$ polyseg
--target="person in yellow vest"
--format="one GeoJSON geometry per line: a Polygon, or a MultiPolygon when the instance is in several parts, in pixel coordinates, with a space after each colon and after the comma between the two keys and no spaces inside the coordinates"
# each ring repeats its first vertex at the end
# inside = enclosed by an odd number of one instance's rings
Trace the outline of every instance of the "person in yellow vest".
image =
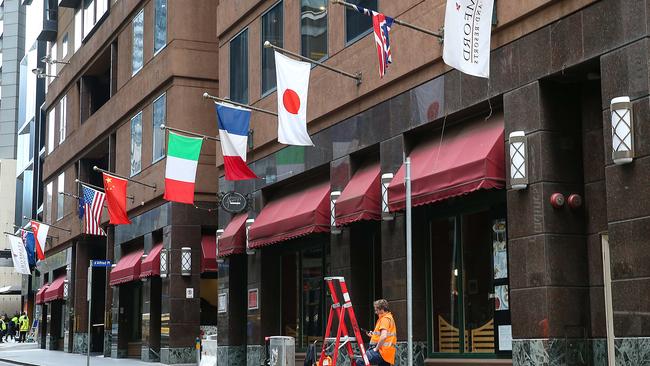
{"type": "MultiPolygon", "coordinates": [[[[374,302],[374,309],[375,313],[378,317],[374,331],[366,333],[370,338],[370,343],[366,353],[370,365],[386,366],[395,364],[395,358],[397,339],[396,325],[392,314],[390,310],[388,301],[384,299],[380,299],[374,302]]],[[[364,366],[364,359],[359,356],[356,360],[356,366],[364,366]]]]}
{"type": "Polygon", "coordinates": [[[4,341],[3,340],[6,334],[7,330],[6,316],[2,316],[1,318],[0,316],[0,343],[4,343],[4,341]]]}
{"type": "Polygon", "coordinates": [[[19,319],[19,328],[20,334],[19,341],[20,343],[24,343],[26,339],[27,332],[29,331],[29,317],[28,317],[26,312],[23,312],[19,319]]]}

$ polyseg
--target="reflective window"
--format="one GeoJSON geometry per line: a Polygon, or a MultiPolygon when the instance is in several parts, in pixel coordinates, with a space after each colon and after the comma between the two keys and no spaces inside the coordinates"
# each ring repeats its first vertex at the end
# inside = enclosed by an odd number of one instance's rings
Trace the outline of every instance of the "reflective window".
{"type": "Polygon", "coordinates": [[[67,33],[63,36],[62,41],[61,58],[63,59],[67,57],[68,53],[68,33],[67,33]]]}
{"type": "Polygon", "coordinates": [[[164,157],[165,155],[165,131],[160,128],[161,125],[165,124],[166,114],[166,94],[163,94],[155,100],[153,104],[153,150],[152,161],[154,162],[164,157]]]}
{"type": "Polygon", "coordinates": [[[60,115],[59,122],[59,143],[65,142],[64,141],[66,137],[67,114],[67,95],[62,98],[60,102],[59,115],[60,115]]]}
{"type": "Polygon", "coordinates": [[[167,39],[167,0],[156,0],[155,3],[154,26],[154,53],[156,53],[162,49],[166,45],[167,39]]]}
{"type": "Polygon", "coordinates": [[[142,69],[143,65],[143,49],[144,45],[143,43],[144,21],[144,10],[141,10],[134,18],[132,24],[132,75],[134,75],[142,69]]]}
{"type": "Polygon", "coordinates": [[[327,4],[327,0],[301,0],[301,35],[302,55],[308,57],[313,60],[320,60],[327,56],[328,52],[328,47],[327,43],[328,39],[327,34],[328,29],[327,24],[328,15],[327,4]]]}
{"type": "Polygon", "coordinates": [[[268,41],[277,46],[283,47],[283,2],[279,2],[262,17],[262,32],[261,36],[262,50],[262,96],[276,88],[276,75],[274,55],[273,49],[269,48],[264,48],[263,44],[268,41]]]}
{"type": "Polygon", "coordinates": [[[55,108],[52,108],[49,113],[48,116],[47,137],[48,135],[47,142],[48,140],[47,146],[47,150],[49,155],[53,150],[54,149],[55,135],[55,108]]]}
{"type": "Polygon", "coordinates": [[[80,8],[76,10],[74,17],[74,51],[76,52],[80,47],[82,42],[83,36],[82,30],[83,24],[83,12],[81,8],[80,8]]]}
{"type": "Polygon", "coordinates": [[[230,42],[230,55],[229,64],[230,70],[229,74],[230,78],[230,99],[236,102],[248,104],[248,30],[244,30],[230,42]]]}
{"type": "Polygon", "coordinates": [[[57,205],[57,220],[63,219],[64,215],[64,200],[65,198],[63,194],[60,193],[65,192],[65,173],[61,173],[58,177],[57,182],[57,199],[56,197],[57,205]]]}
{"type": "Polygon", "coordinates": [[[83,31],[83,36],[84,38],[89,34],[93,27],[95,23],[95,0],[85,0],[84,5],[83,18],[84,22],[83,31]]]}
{"type": "Polygon", "coordinates": [[[53,188],[53,184],[54,183],[50,182],[46,185],[46,210],[45,215],[46,219],[49,223],[53,223],[52,210],[52,200],[53,188]]]}
{"type": "MultiPolygon", "coordinates": [[[[351,42],[372,28],[372,18],[350,9],[346,7],[346,42],[351,42]]],[[[377,0],[351,0],[350,3],[373,10],[377,10],[377,0]]]]}
{"type": "Polygon", "coordinates": [[[142,112],[140,112],[131,119],[131,159],[130,172],[131,176],[138,174],[141,170],[141,161],[142,139],[142,112]]]}

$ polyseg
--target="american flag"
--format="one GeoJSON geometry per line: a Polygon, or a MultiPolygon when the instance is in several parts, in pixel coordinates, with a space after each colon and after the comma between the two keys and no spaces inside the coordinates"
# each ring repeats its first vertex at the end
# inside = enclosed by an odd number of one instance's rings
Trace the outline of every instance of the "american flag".
{"type": "Polygon", "coordinates": [[[103,208],[105,197],[104,193],[82,185],[82,194],[80,198],[80,206],[83,205],[86,218],[85,217],[84,233],[92,235],[106,235],[102,228],[99,226],[99,222],[103,208]]]}
{"type": "Polygon", "coordinates": [[[393,24],[394,19],[383,14],[360,6],[354,5],[357,11],[367,16],[371,16],[372,18],[375,42],[377,47],[377,52],[379,63],[379,74],[381,78],[385,75],[389,65],[388,64],[392,63],[392,59],[390,47],[389,32],[393,24]]]}

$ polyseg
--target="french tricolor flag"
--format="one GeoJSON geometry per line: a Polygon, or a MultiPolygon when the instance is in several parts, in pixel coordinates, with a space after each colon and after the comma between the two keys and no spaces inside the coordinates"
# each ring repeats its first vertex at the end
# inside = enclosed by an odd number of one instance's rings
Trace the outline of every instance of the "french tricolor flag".
{"type": "Polygon", "coordinates": [[[225,176],[227,180],[241,180],[254,179],[258,178],[254,172],[250,170],[246,163],[246,155],[248,144],[248,134],[250,123],[251,110],[224,103],[216,103],[216,110],[218,118],[218,124],[223,156],[224,160],[225,176]]]}

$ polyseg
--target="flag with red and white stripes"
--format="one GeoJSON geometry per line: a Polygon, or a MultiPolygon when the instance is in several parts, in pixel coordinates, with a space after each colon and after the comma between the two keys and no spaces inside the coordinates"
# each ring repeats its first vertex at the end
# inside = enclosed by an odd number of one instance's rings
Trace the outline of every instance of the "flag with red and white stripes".
{"type": "Polygon", "coordinates": [[[80,203],[84,208],[85,221],[84,228],[84,233],[91,235],[95,235],[106,236],[106,234],[100,226],[99,224],[105,199],[105,193],[99,191],[82,185],[82,194],[80,198],[81,202],[80,203]]]}
{"type": "Polygon", "coordinates": [[[385,75],[389,65],[392,61],[389,37],[389,32],[394,22],[394,19],[383,14],[357,5],[353,5],[359,13],[372,17],[374,37],[376,45],[379,64],[378,66],[379,74],[381,78],[385,75]]]}

